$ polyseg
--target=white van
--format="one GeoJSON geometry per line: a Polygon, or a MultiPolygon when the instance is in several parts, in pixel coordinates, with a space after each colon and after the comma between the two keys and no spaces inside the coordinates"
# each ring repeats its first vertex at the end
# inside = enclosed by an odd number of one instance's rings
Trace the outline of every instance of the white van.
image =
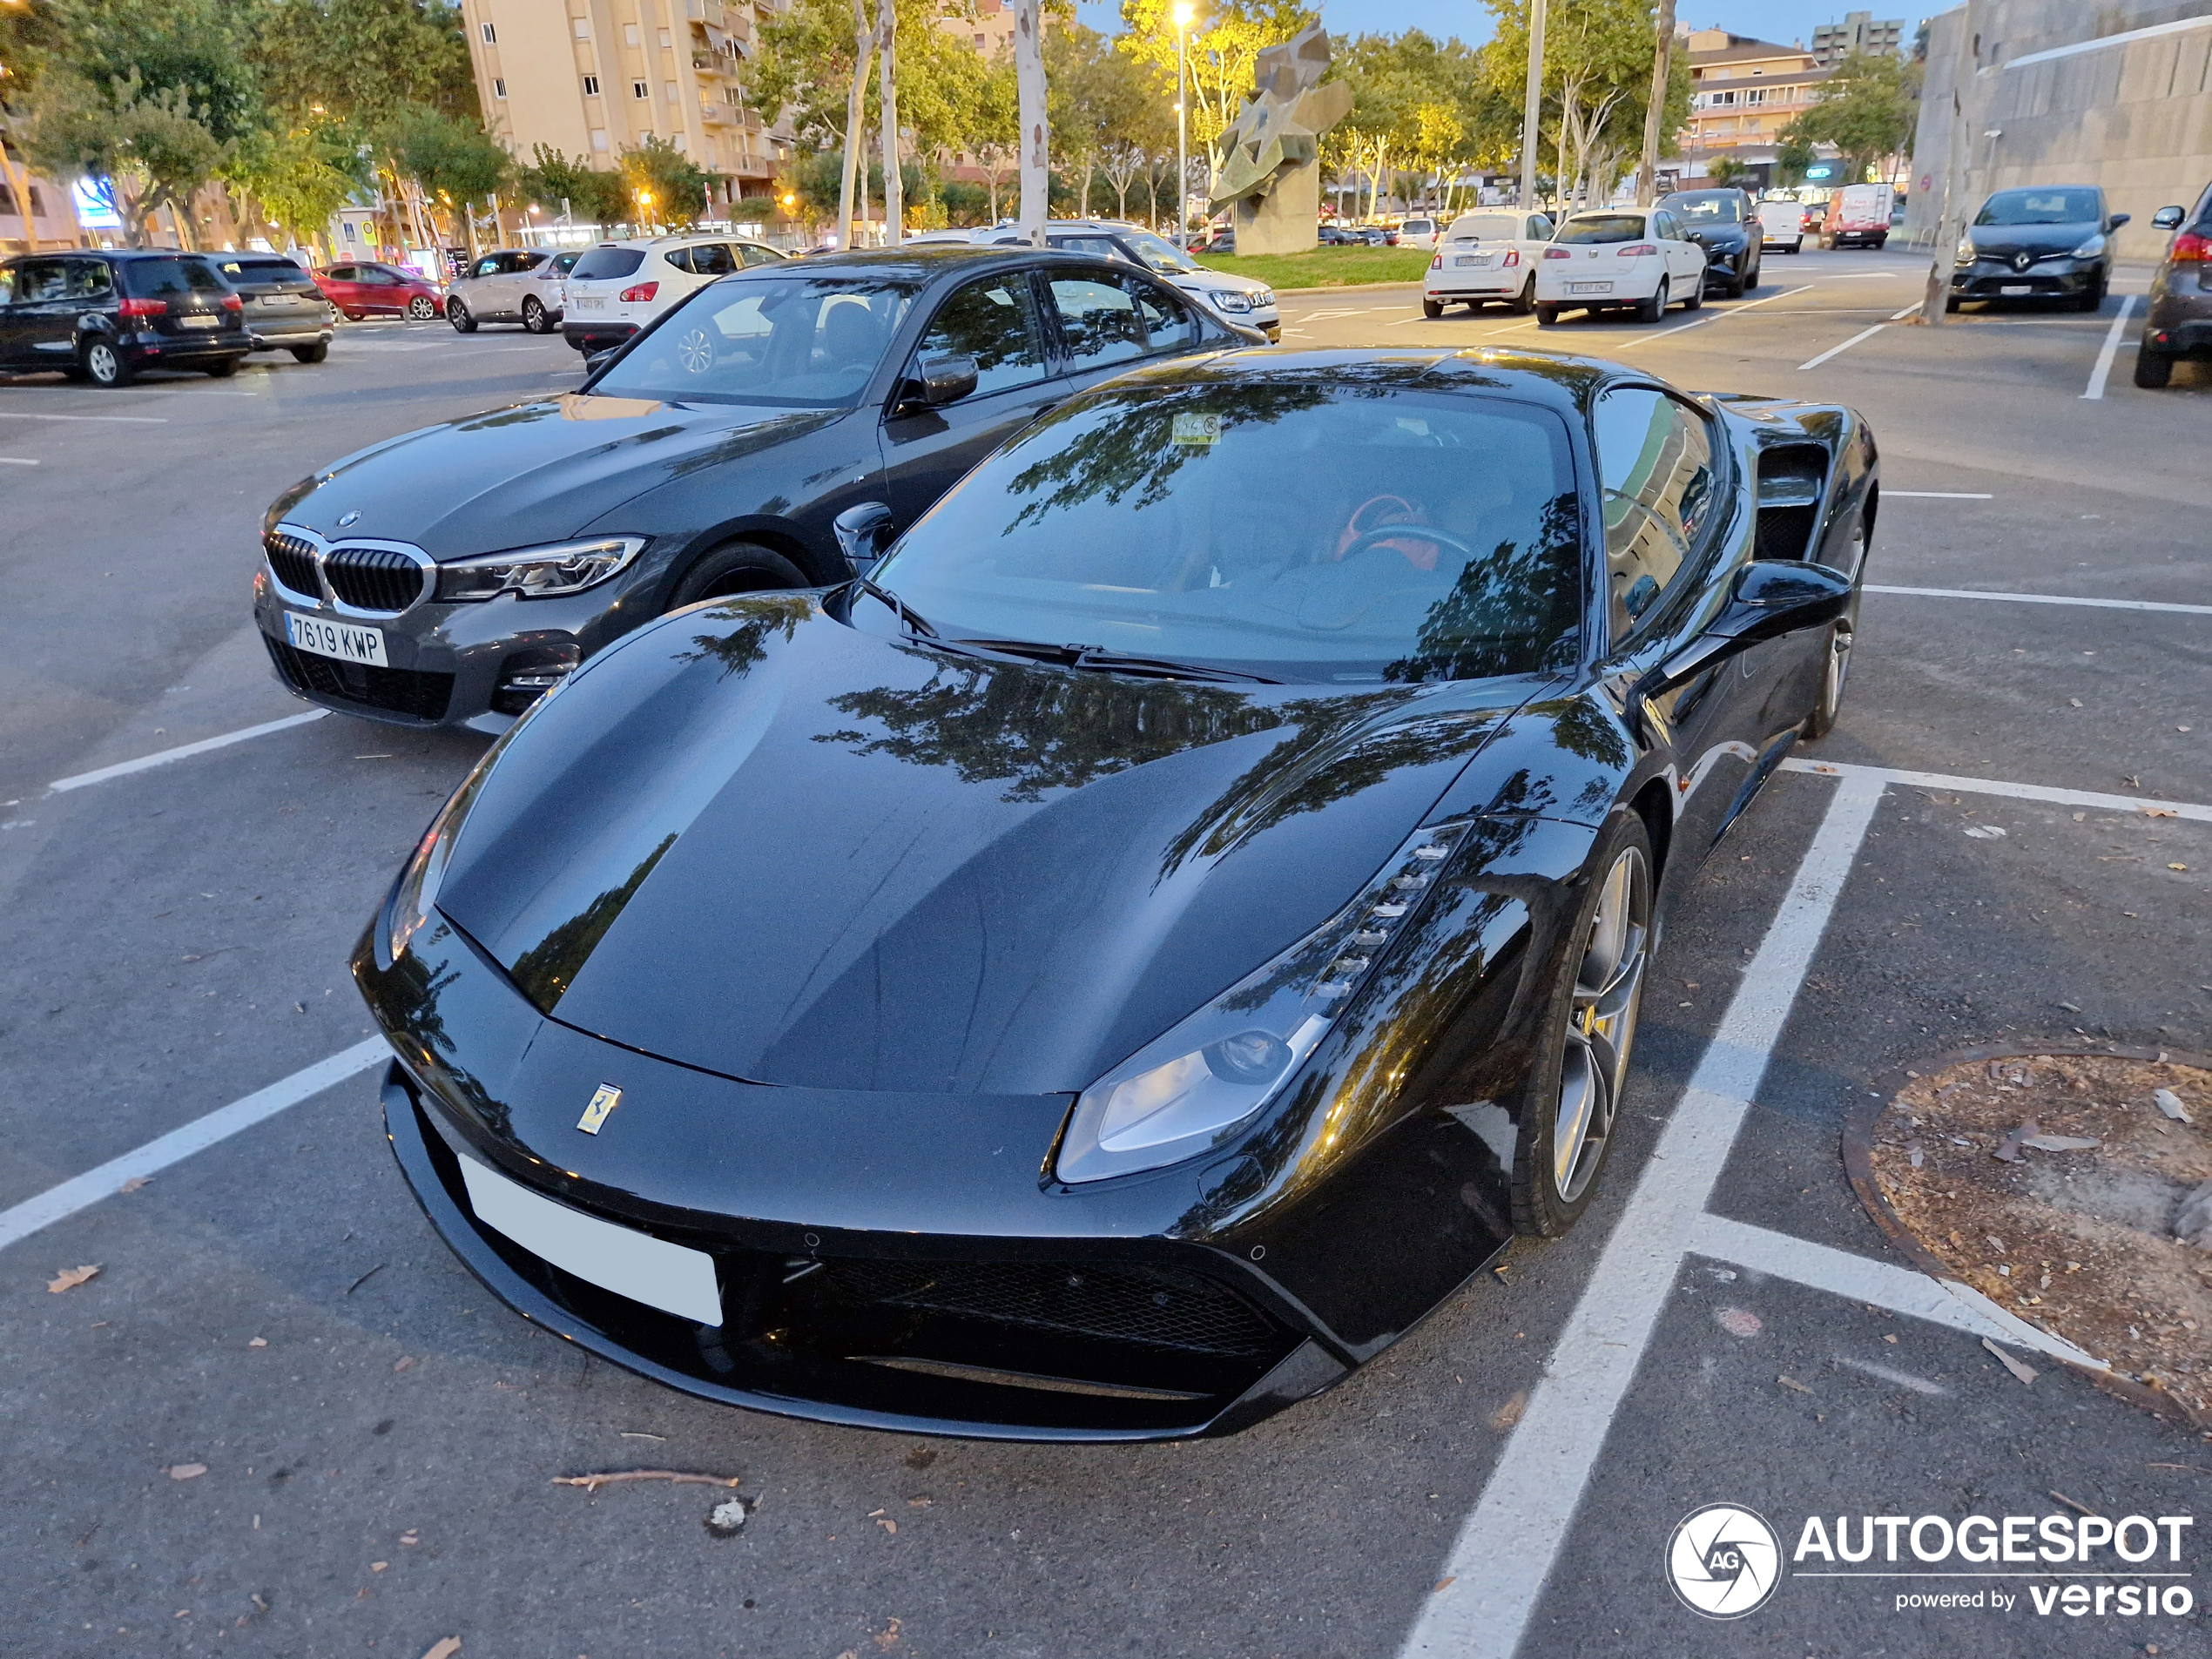
{"type": "Polygon", "coordinates": [[[1757,213],[1761,230],[1761,248],[1780,248],[1792,254],[1801,253],[1804,238],[1804,206],[1794,199],[1770,199],[1757,203],[1757,213]]]}

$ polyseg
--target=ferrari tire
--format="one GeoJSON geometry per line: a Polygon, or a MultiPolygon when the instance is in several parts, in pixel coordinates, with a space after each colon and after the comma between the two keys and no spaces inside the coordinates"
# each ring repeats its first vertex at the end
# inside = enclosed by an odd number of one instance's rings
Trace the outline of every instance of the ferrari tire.
{"type": "Polygon", "coordinates": [[[1510,1182],[1515,1229],[1524,1235],[1549,1238],[1566,1232],[1588,1207],[1614,1139],[1655,933],[1656,874],[1648,833],[1638,813],[1623,806],[1611,813],[1585,867],[1588,877],[1551,981],[1518,1112],[1518,1137],[1510,1182]]]}
{"type": "Polygon", "coordinates": [[[665,607],[671,612],[700,602],[758,592],[801,589],[813,584],[797,565],[782,555],[755,543],[730,543],[701,556],[677,583],[665,607]]]}

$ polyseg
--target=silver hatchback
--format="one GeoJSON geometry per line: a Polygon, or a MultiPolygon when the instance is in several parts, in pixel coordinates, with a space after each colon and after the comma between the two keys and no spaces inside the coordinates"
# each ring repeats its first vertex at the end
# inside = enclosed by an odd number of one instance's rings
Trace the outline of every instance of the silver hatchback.
{"type": "Polygon", "coordinates": [[[448,320],[457,333],[472,333],[483,322],[518,322],[530,334],[550,334],[561,326],[563,280],[578,256],[577,252],[539,249],[508,249],[483,254],[471,262],[448,289],[444,309],[448,320]]]}

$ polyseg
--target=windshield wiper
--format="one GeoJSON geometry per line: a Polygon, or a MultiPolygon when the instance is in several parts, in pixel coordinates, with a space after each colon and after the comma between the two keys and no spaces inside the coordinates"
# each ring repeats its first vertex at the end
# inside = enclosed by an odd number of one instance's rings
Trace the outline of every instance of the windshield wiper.
{"type": "Polygon", "coordinates": [[[866,575],[856,575],[848,584],[875,597],[890,610],[915,633],[934,640],[940,638],[937,629],[896,596],[874,583],[866,575]]]}
{"type": "Polygon", "coordinates": [[[968,646],[1076,670],[1146,675],[1157,678],[1273,685],[1279,682],[1261,675],[1167,659],[1113,653],[1093,646],[1074,644],[1055,645],[1033,642],[977,639],[943,643],[968,646]]]}

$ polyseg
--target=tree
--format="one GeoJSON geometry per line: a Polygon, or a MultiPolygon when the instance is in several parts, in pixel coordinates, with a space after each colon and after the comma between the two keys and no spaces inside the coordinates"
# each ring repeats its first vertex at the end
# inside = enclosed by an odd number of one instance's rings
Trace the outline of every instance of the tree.
{"type": "Polygon", "coordinates": [[[651,203],[642,219],[685,229],[696,222],[706,204],[707,192],[715,177],[702,170],[666,139],[648,134],[639,145],[619,152],[616,168],[624,195],[631,203],[651,203]]]}
{"type": "Polygon", "coordinates": [[[1818,101],[1792,120],[1784,131],[1784,139],[1803,145],[1830,144],[1847,161],[1847,178],[1860,180],[1878,161],[1896,154],[1910,155],[1917,119],[1923,66],[1915,60],[1900,57],[1885,57],[1852,53],[1821,86],[1818,101]]]}
{"type": "Polygon", "coordinates": [[[35,169],[59,178],[84,174],[113,179],[127,199],[118,203],[133,245],[142,245],[145,218],[167,206],[184,231],[184,245],[192,246],[190,199],[226,159],[231,150],[213,134],[204,106],[194,105],[182,87],[149,91],[132,71],[103,85],[69,68],[54,66],[41,75],[29,119],[20,130],[23,152],[35,169]]]}
{"type": "Polygon", "coordinates": [[[1050,30],[1043,47],[1053,144],[1066,165],[1082,176],[1079,211],[1088,216],[1090,180],[1096,161],[1103,160],[1125,214],[1127,192],[1141,168],[1143,149],[1173,142],[1173,111],[1152,75],[1130,55],[1116,51],[1111,38],[1071,21],[1050,30]]]}
{"type": "Polygon", "coordinates": [[[439,0],[226,0],[226,7],[251,24],[251,53],[271,104],[296,119],[320,113],[372,130],[388,125],[408,105],[422,105],[472,123],[482,118],[459,7],[439,0]]]}
{"type": "Polygon", "coordinates": [[[360,136],[349,125],[326,120],[272,134],[238,159],[227,172],[233,183],[259,206],[269,222],[287,233],[295,244],[307,245],[324,233],[331,217],[366,184],[368,171],[360,156],[360,136]]]}
{"type": "MultiPolygon", "coordinates": [[[[1558,189],[1563,200],[1580,192],[1586,201],[1609,195],[1633,147],[1640,147],[1654,72],[1652,17],[1645,0],[1550,0],[1542,68],[1549,144],[1559,159],[1558,189]]],[[[1495,34],[1481,51],[1486,78],[1495,93],[1520,107],[1527,59],[1527,0],[1485,0],[1496,20],[1495,34]]],[[[1665,109],[1662,111],[1662,154],[1672,151],[1671,137],[1688,118],[1690,77],[1683,54],[1675,54],[1670,66],[1665,109]]]]}
{"type": "Polygon", "coordinates": [[[1777,147],[1777,183],[1784,186],[1791,186],[1800,183],[1817,157],[1817,151],[1811,142],[1793,135],[1786,127],[1780,136],[1777,147]]]}
{"type": "Polygon", "coordinates": [[[558,212],[564,202],[571,218],[603,226],[628,220],[631,202],[620,173],[592,169],[583,158],[570,158],[557,149],[540,144],[534,145],[532,163],[519,169],[515,184],[523,197],[550,212],[558,212]]]}
{"type": "Polygon", "coordinates": [[[1040,0],[1013,0],[1015,16],[1013,52],[1016,80],[1020,179],[1019,220],[1023,235],[1035,246],[1044,246],[1044,222],[1049,212],[1050,176],[1047,85],[1042,51],[1042,6],[1040,0]]]}
{"type": "Polygon", "coordinates": [[[1713,186],[1720,188],[1748,187],[1756,178],[1755,169],[1735,155],[1724,152],[1706,163],[1707,181],[1713,186]]]}
{"type": "MultiPolygon", "coordinates": [[[[422,216],[416,233],[428,242],[440,236],[433,202],[444,205],[449,220],[469,204],[488,204],[512,175],[512,163],[507,153],[478,126],[421,105],[406,105],[381,132],[376,144],[396,194],[411,212],[422,216]]],[[[473,208],[468,233],[474,243],[473,208]]]]}

